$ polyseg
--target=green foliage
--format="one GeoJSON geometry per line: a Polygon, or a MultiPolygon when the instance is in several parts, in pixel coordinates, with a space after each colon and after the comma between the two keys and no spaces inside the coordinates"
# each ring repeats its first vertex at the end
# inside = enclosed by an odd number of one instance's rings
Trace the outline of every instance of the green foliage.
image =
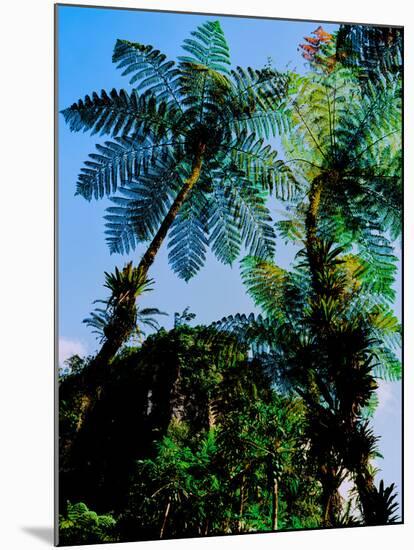
{"type": "MultiPolygon", "coordinates": [[[[343,24],[335,37],[319,28],[302,45],[312,70],[304,76],[282,74],[272,69],[231,69],[229,49],[218,21],[202,24],[183,44],[185,54],[175,63],[153,47],[118,39],[113,58],[133,88],[88,96],[62,112],[71,130],[111,136],[86,163],[79,176],[77,192],[87,199],[110,197],[106,218],[110,252],[129,253],[140,243],[153,239],[200,160],[200,174],[168,227],[170,265],[186,282],[203,267],[209,246],[219,261],[231,265],[244,249],[241,277],[260,314],[235,314],[204,328],[187,325],[196,316],[187,309],[176,315],[173,331],[160,330],[146,339],[138,349],[126,347],[99,372],[90,361],[74,357],[60,380],[60,431],[62,499],[69,501],[67,514],[61,518],[61,540],[73,542],[167,538],[304,528],[397,523],[396,487],[377,483],[372,461],[381,456],[370,421],[378,401],[378,379],[400,380],[401,326],[393,310],[397,261],[393,246],[401,233],[401,31],[343,24]],[[276,234],[268,206],[269,193],[288,203],[276,226],[277,235],[298,249],[290,268],[281,268],[274,261],[276,234]],[[280,134],[287,159],[282,163],[266,140],[280,134]],[[351,498],[345,502],[339,491],[344,479],[354,484],[351,498]],[[114,517],[96,515],[111,509],[114,517]]],[[[130,327],[147,322],[154,329],[157,309],[138,310],[135,298],[149,289],[150,281],[130,264],[105,278],[111,294],[86,322],[102,332],[105,343],[132,335],[130,327]]]]}
{"type": "Polygon", "coordinates": [[[176,312],[175,311],[174,318],[174,328],[176,328],[183,325],[184,324],[188,324],[188,322],[192,321],[196,316],[196,314],[192,313],[188,305],[183,311],[182,313],[176,312]]]}
{"type": "Polygon", "coordinates": [[[381,480],[378,488],[374,487],[371,491],[367,492],[362,498],[364,502],[363,506],[364,514],[364,518],[367,525],[382,525],[395,523],[399,521],[399,517],[396,513],[399,504],[395,502],[397,495],[394,483],[387,487],[384,486],[383,480],[381,480]]]}
{"type": "Polygon", "coordinates": [[[82,502],[74,504],[68,502],[66,516],[60,516],[59,523],[59,545],[66,545],[93,544],[107,542],[118,542],[115,533],[116,520],[110,515],[99,515],[95,512],[91,510],[82,502]]]}
{"type": "Polygon", "coordinates": [[[319,178],[323,183],[319,216],[318,231],[323,238],[333,240],[344,246],[354,246],[366,267],[366,277],[371,281],[372,291],[391,301],[394,297],[393,283],[396,270],[396,262],[391,241],[401,234],[401,206],[402,198],[401,175],[401,108],[400,83],[398,79],[369,83],[365,91],[361,91],[352,73],[339,66],[329,74],[310,74],[298,81],[296,95],[292,100],[292,119],[291,132],[285,137],[285,148],[298,179],[303,178],[303,194],[297,196],[295,218],[278,224],[283,236],[303,240],[308,187],[315,178],[319,178]]]}
{"type": "Polygon", "coordinates": [[[146,534],[153,537],[216,534],[224,532],[243,532],[273,529],[270,520],[273,476],[280,480],[280,493],[278,497],[282,504],[285,491],[291,499],[279,518],[279,528],[290,528],[294,525],[309,526],[318,524],[319,512],[317,501],[318,489],[305,496],[306,491],[302,483],[302,475],[312,484],[304,459],[298,461],[303,415],[301,402],[279,397],[263,385],[266,379],[255,376],[256,384],[248,383],[252,376],[251,369],[238,367],[218,377],[213,385],[211,375],[203,381],[198,374],[190,374],[199,388],[210,386],[211,413],[214,417],[214,427],[200,433],[194,433],[186,423],[172,422],[165,437],[157,444],[155,458],[146,459],[138,463],[128,507],[121,520],[132,537],[149,524],[153,527],[146,534]],[[300,503],[293,497],[301,493],[300,503]]]}
{"type": "MultiPolygon", "coordinates": [[[[261,363],[249,361],[244,348],[210,328],[179,325],[171,332],[162,331],[147,338],[139,350],[124,350],[108,368],[106,376],[99,377],[99,400],[80,431],[76,431],[76,424],[66,438],[75,438],[76,446],[68,456],[67,446],[62,445],[62,499],[83,493],[85,502],[99,510],[110,503],[117,521],[116,532],[121,540],[200,535],[272,530],[273,483],[278,479],[279,530],[320,525],[319,489],[305,451],[306,443],[303,439],[305,412],[303,400],[275,394],[261,363]],[[134,437],[131,430],[139,430],[140,438],[134,437]]],[[[87,370],[62,381],[61,391],[66,403],[82,400],[85,381],[89,385],[96,379],[97,373],[87,370]]],[[[71,409],[61,401],[61,420],[66,422],[71,409]]]]}
{"type": "Polygon", "coordinates": [[[262,70],[236,68],[230,71],[229,49],[219,23],[209,21],[197,28],[183,44],[184,54],[176,63],[152,47],[119,39],[115,46],[113,60],[129,79],[134,89],[95,93],[61,111],[71,130],[112,136],[113,140],[97,145],[97,152],[90,155],[78,178],[77,193],[88,200],[110,196],[112,204],[105,215],[107,241],[111,253],[130,253],[139,243],[152,240],[192,169],[201,146],[203,161],[199,180],[177,214],[170,232],[170,263],[175,272],[187,282],[204,264],[208,245],[222,263],[232,264],[239,254],[243,244],[253,255],[269,258],[274,254],[274,233],[265,197],[272,191],[282,199],[292,197],[296,190],[296,183],[290,170],[264,140],[274,135],[285,126],[284,105],[287,88],[287,76],[268,67],[262,70]]]}
{"type": "Polygon", "coordinates": [[[365,273],[355,256],[345,254],[344,247],[334,247],[332,243],[318,241],[311,268],[305,249],[298,254],[296,265],[290,273],[258,258],[246,258],[243,262],[242,275],[248,292],[268,317],[249,318],[237,316],[223,320],[215,325],[217,329],[232,333],[242,341],[251,343],[254,354],[263,361],[281,391],[299,395],[306,404],[304,436],[309,440],[309,460],[315,465],[317,476],[327,493],[321,496],[323,507],[327,506],[324,525],[339,525],[343,520],[338,490],[347,472],[352,472],[361,499],[363,514],[367,522],[375,521],[375,496],[361,497],[365,486],[373,483],[368,472],[369,461],[377,456],[376,439],[365,420],[367,413],[375,404],[376,378],[397,379],[401,377],[401,364],[392,348],[399,345],[400,327],[390,307],[371,299],[370,288],[364,281],[365,273]],[[313,278],[308,277],[312,269],[313,278]]]}
{"type": "Polygon", "coordinates": [[[129,328],[135,326],[135,331],[138,336],[145,334],[141,327],[143,324],[155,330],[159,329],[159,325],[154,316],[159,315],[166,315],[166,313],[160,311],[156,308],[144,308],[138,309],[135,304],[136,297],[151,290],[152,281],[144,278],[133,268],[130,261],[121,272],[117,267],[113,274],[105,272],[105,277],[106,281],[104,286],[110,290],[111,294],[107,299],[101,300],[96,300],[95,303],[101,303],[105,307],[97,307],[83,322],[93,329],[93,332],[97,334],[101,343],[106,341],[115,332],[123,332],[124,326],[129,328]],[[132,310],[128,307],[131,302],[135,305],[132,310]]]}
{"type": "Polygon", "coordinates": [[[363,84],[370,80],[397,75],[402,76],[403,54],[403,29],[395,27],[378,27],[363,25],[344,25],[340,27],[336,42],[336,54],[341,63],[353,69],[359,77],[363,84]]]}
{"type": "Polygon", "coordinates": [[[81,373],[88,361],[76,354],[72,356],[65,360],[63,366],[59,366],[59,379],[62,379],[68,376],[75,375],[81,373]]]}
{"type": "Polygon", "coordinates": [[[198,536],[202,535],[209,517],[217,515],[223,488],[214,472],[213,461],[217,451],[214,433],[211,431],[196,439],[190,437],[186,425],[174,423],[170,426],[167,434],[157,445],[156,458],[139,461],[131,490],[131,495],[128,508],[121,520],[128,526],[140,530],[146,522],[147,528],[152,528],[155,537],[160,538],[182,534],[198,536]]]}

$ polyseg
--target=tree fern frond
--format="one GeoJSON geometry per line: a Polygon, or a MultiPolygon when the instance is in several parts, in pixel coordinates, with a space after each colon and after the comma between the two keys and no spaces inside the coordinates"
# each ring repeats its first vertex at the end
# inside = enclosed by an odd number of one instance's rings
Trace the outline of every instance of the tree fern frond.
{"type": "Polygon", "coordinates": [[[391,27],[379,27],[363,25],[354,25],[342,24],[338,33],[336,44],[337,56],[341,63],[355,70],[359,71],[360,77],[363,84],[367,81],[380,78],[383,75],[392,76],[401,72],[403,60],[403,29],[391,27]]]}
{"type": "Polygon", "coordinates": [[[184,40],[183,49],[191,55],[179,57],[179,68],[180,72],[179,83],[179,92],[183,99],[183,103],[186,107],[186,116],[197,117],[200,123],[205,123],[204,118],[210,113],[218,114],[221,110],[220,105],[224,103],[224,99],[228,93],[230,86],[228,65],[230,64],[229,49],[219,22],[210,21],[200,26],[192,34],[193,38],[184,40]]]}
{"type": "Polygon", "coordinates": [[[208,230],[209,202],[207,196],[202,192],[195,188],[186,200],[177,217],[171,229],[168,246],[170,250],[169,255],[169,261],[173,270],[177,273],[179,277],[187,281],[197,273],[200,268],[204,265],[208,243],[208,230]]]}
{"type": "Polygon", "coordinates": [[[238,67],[231,72],[233,87],[230,97],[232,108],[234,128],[237,134],[247,130],[253,132],[257,135],[263,135],[268,139],[287,130],[289,119],[285,114],[285,101],[287,94],[289,80],[287,75],[270,68],[259,70],[238,67]]]}
{"type": "Polygon", "coordinates": [[[106,239],[111,253],[126,254],[135,249],[138,243],[151,239],[155,234],[181,184],[179,174],[181,163],[171,155],[165,159],[161,157],[157,158],[154,164],[150,166],[146,173],[128,180],[120,189],[120,195],[111,199],[113,206],[107,207],[106,222],[106,239]]]}
{"type": "Polygon", "coordinates": [[[274,321],[259,315],[255,316],[253,313],[247,314],[238,314],[225,317],[218,321],[212,323],[211,327],[220,334],[222,332],[230,334],[238,340],[240,344],[247,345],[251,347],[255,354],[263,354],[273,347],[274,343],[274,321]]]}
{"type": "Polygon", "coordinates": [[[86,161],[78,177],[77,188],[77,193],[88,200],[94,199],[100,199],[117,191],[119,181],[127,181],[145,174],[159,161],[164,161],[174,150],[178,156],[182,147],[180,142],[175,143],[162,141],[154,143],[147,138],[140,140],[124,137],[118,137],[112,142],[106,142],[102,145],[96,145],[97,153],[89,154],[90,160],[86,161]]]}
{"type": "Polygon", "coordinates": [[[238,214],[240,221],[240,229],[243,242],[249,253],[257,257],[270,259],[274,257],[276,246],[276,236],[273,228],[271,224],[272,219],[262,192],[246,181],[244,185],[235,185],[229,189],[230,193],[234,198],[234,206],[238,214]]]}
{"type": "Polygon", "coordinates": [[[209,21],[199,26],[192,34],[193,39],[185,39],[182,48],[191,55],[178,58],[181,62],[193,64],[200,64],[215,71],[223,73],[229,73],[228,66],[230,63],[230,58],[229,49],[219,21],[209,21]]]}
{"type": "Polygon", "coordinates": [[[287,275],[285,271],[274,264],[249,255],[243,259],[241,263],[241,276],[249,294],[257,305],[269,316],[277,316],[281,314],[282,309],[281,305],[285,297],[285,286],[287,275]]]}
{"type": "Polygon", "coordinates": [[[171,133],[175,135],[184,135],[186,131],[180,124],[180,117],[176,108],[150,94],[139,95],[137,91],[133,90],[129,93],[124,90],[117,91],[113,89],[109,94],[104,89],[99,96],[95,91],[90,98],[88,94],[84,99],[80,99],[70,107],[61,111],[71,131],[90,131],[92,135],[97,134],[103,135],[108,134],[113,136],[122,135],[145,136],[149,134],[159,139],[171,133]]]}
{"type": "Polygon", "coordinates": [[[267,189],[271,192],[275,192],[277,198],[284,200],[289,200],[294,196],[297,190],[298,186],[297,182],[290,168],[281,160],[277,160],[277,152],[272,149],[270,145],[265,145],[262,138],[256,140],[256,135],[252,133],[247,134],[244,132],[229,145],[231,157],[236,165],[240,167],[244,172],[246,178],[256,185],[261,185],[263,189],[267,189]]]}
{"type": "Polygon", "coordinates": [[[145,90],[157,97],[159,101],[174,102],[175,107],[181,111],[181,107],[177,89],[178,82],[176,66],[174,61],[168,61],[165,55],[152,46],[118,39],[115,46],[112,61],[118,63],[117,68],[122,69],[122,76],[130,76],[130,84],[135,85],[137,90],[145,90]]]}
{"type": "Polygon", "coordinates": [[[387,348],[378,348],[373,350],[375,359],[372,371],[374,376],[383,380],[390,381],[397,381],[401,379],[402,373],[402,368],[401,361],[393,351],[387,348]]]}
{"type": "Polygon", "coordinates": [[[305,225],[303,220],[296,218],[292,217],[292,218],[277,221],[275,225],[280,235],[284,241],[286,243],[290,242],[294,243],[303,242],[305,234],[305,225]]]}
{"type": "Polygon", "coordinates": [[[233,217],[233,208],[231,202],[227,199],[225,187],[219,184],[221,183],[213,181],[209,223],[209,244],[213,252],[219,261],[226,264],[232,264],[238,256],[241,246],[241,236],[235,223],[233,217]]]}

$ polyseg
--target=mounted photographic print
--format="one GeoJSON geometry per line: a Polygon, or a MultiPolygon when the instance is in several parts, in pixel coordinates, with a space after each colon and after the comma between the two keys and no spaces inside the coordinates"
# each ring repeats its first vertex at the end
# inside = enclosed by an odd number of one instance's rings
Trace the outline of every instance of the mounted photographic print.
{"type": "Polygon", "coordinates": [[[56,545],[73,545],[402,523],[402,288],[402,116],[403,28],[387,26],[61,5],[56,6],[57,317],[56,545]]]}

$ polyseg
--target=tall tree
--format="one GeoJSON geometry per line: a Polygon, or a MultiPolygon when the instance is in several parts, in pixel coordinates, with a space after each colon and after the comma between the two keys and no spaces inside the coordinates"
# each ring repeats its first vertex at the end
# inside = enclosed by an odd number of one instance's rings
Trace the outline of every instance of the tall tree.
{"type": "Polygon", "coordinates": [[[296,177],[303,182],[304,193],[296,200],[295,219],[282,222],[279,226],[285,236],[294,229],[302,242],[306,244],[308,257],[312,264],[313,249],[317,239],[321,235],[341,245],[355,247],[361,259],[368,264],[374,291],[392,300],[394,294],[392,288],[395,272],[395,259],[391,242],[398,237],[401,231],[401,88],[399,79],[371,85],[368,90],[361,90],[355,77],[349,71],[339,66],[330,74],[311,74],[300,82],[297,95],[292,102],[292,130],[286,138],[285,145],[289,163],[294,164],[296,177]]]}
{"type": "MultiPolygon", "coordinates": [[[[273,190],[278,198],[289,198],[295,190],[295,182],[288,169],[264,139],[274,135],[283,124],[283,108],[287,87],[287,76],[272,69],[230,69],[229,49],[219,22],[209,21],[200,26],[183,44],[185,54],[175,63],[153,47],[118,39],[112,59],[129,79],[133,89],[98,93],[85,97],[62,112],[70,130],[112,135],[113,140],[97,145],[97,153],[91,154],[79,176],[76,193],[88,200],[109,196],[112,203],[105,216],[107,240],[111,252],[128,253],[139,243],[151,241],[135,270],[143,283],[160,247],[170,232],[169,259],[173,270],[187,282],[204,264],[208,245],[220,261],[230,265],[235,261],[243,244],[255,256],[270,258],[274,252],[274,232],[266,202],[267,193],[273,190]]],[[[115,342],[97,355],[100,363],[109,362],[119,345],[115,342]]],[[[125,326],[122,342],[127,338],[134,328],[125,326]]]]}
{"type": "Polygon", "coordinates": [[[300,248],[296,267],[289,273],[270,262],[248,257],[244,262],[244,278],[249,291],[267,316],[254,320],[239,315],[223,321],[221,326],[233,328],[254,341],[259,352],[267,345],[272,351],[270,361],[284,385],[290,379],[291,387],[305,399],[310,409],[309,437],[314,449],[324,493],[325,525],[335,525],[340,515],[339,487],[349,469],[353,472],[366,522],[370,523],[382,514],[370,514],[369,507],[379,495],[369,471],[369,460],[374,455],[369,434],[360,415],[374,397],[377,377],[400,377],[400,366],[396,351],[399,345],[400,327],[391,307],[396,294],[393,287],[397,259],[394,255],[392,241],[398,237],[401,227],[401,119],[400,82],[396,79],[361,87],[352,73],[339,65],[301,78],[291,104],[292,130],[285,138],[286,153],[303,191],[297,195],[292,215],[278,223],[280,235],[300,248]],[[354,446],[360,450],[357,466],[351,450],[354,446]]]}

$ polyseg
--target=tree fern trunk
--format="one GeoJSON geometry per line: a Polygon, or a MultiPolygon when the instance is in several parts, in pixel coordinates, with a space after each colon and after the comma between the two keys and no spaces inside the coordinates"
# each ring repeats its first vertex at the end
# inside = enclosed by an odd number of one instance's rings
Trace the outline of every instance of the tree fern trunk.
{"type": "Polygon", "coordinates": [[[108,339],[106,339],[98,353],[92,361],[91,364],[91,369],[94,366],[99,366],[108,365],[110,361],[114,356],[122,345],[125,340],[130,336],[134,327],[132,327],[128,335],[124,334],[120,334],[115,337],[108,339]]]}
{"type": "Polygon", "coordinates": [[[176,197],[160,227],[146,251],[140,262],[137,269],[141,271],[143,275],[147,274],[149,268],[152,264],[158,251],[179,211],[184,202],[191,190],[197,182],[200,176],[201,171],[204,147],[200,147],[199,152],[195,159],[190,177],[188,179],[176,197]]]}
{"type": "MultiPolygon", "coordinates": [[[[311,183],[309,194],[309,204],[305,219],[306,237],[305,244],[311,279],[314,292],[318,295],[324,290],[320,286],[317,274],[322,267],[318,255],[318,217],[324,181],[322,176],[317,176],[311,183]]],[[[336,520],[339,510],[338,492],[335,485],[336,472],[326,464],[321,463],[320,469],[319,479],[322,485],[322,494],[321,501],[323,513],[322,521],[323,527],[330,527],[336,525],[336,520]]]]}
{"type": "Polygon", "coordinates": [[[322,181],[320,177],[316,177],[311,184],[309,195],[309,205],[305,220],[306,230],[306,248],[311,275],[314,285],[316,281],[315,276],[317,265],[317,244],[318,240],[317,233],[317,220],[322,191],[322,181]]]}
{"type": "Polygon", "coordinates": [[[325,527],[334,527],[337,522],[337,512],[339,512],[336,505],[338,496],[337,494],[337,490],[326,490],[324,487],[322,498],[322,508],[323,512],[322,525],[325,527]]]}
{"type": "MultiPolygon", "coordinates": [[[[136,306],[135,298],[133,298],[119,306],[119,312],[115,312],[115,318],[118,313],[123,322],[119,323],[118,330],[113,331],[112,335],[106,339],[101,348],[90,364],[88,370],[91,372],[95,371],[93,378],[96,382],[96,389],[91,389],[86,393],[87,401],[87,405],[85,406],[78,423],[78,431],[81,430],[87,416],[96,401],[98,390],[100,385],[98,372],[103,367],[108,366],[110,362],[124,342],[129,338],[135,328],[136,316],[132,311],[136,306]],[[131,322],[126,322],[126,319],[131,319],[131,322]],[[133,314],[128,316],[128,312],[133,314]]],[[[160,227],[136,269],[141,271],[144,277],[145,277],[158,251],[181,207],[188,196],[191,190],[197,182],[200,176],[203,158],[204,148],[200,147],[199,152],[195,159],[192,171],[189,177],[175,199],[160,227]]]]}
{"type": "MultiPolygon", "coordinates": [[[[199,151],[194,161],[192,171],[189,177],[179,192],[154,237],[143,256],[139,264],[135,269],[140,272],[144,278],[155,259],[156,255],[160,248],[181,207],[188,196],[192,189],[199,179],[203,160],[204,146],[200,146],[199,151]]],[[[118,334],[113,338],[107,339],[92,362],[95,365],[103,366],[108,365],[121,346],[130,336],[135,327],[133,326],[125,326],[122,333],[118,334]]],[[[131,300],[129,307],[134,309],[135,305],[135,300],[131,300]]],[[[125,308],[125,304],[121,307],[125,308]]]]}
{"type": "Polygon", "coordinates": [[[362,514],[366,525],[375,525],[376,523],[375,510],[373,506],[373,500],[372,496],[374,495],[376,490],[373,476],[372,476],[367,467],[365,467],[362,471],[358,472],[355,478],[355,483],[357,488],[362,514]]]}

